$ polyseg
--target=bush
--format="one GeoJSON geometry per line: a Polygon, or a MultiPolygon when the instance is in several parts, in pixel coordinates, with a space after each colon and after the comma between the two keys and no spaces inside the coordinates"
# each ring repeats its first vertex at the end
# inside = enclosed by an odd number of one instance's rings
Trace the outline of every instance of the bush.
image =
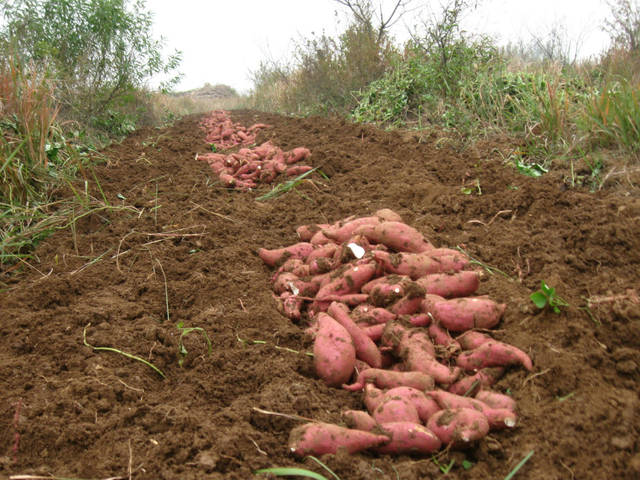
{"type": "MultiPolygon", "coordinates": [[[[6,24],[0,31],[0,50],[6,56],[16,56],[20,64],[32,64],[42,71],[46,69],[55,81],[55,95],[60,104],[62,116],[101,128],[115,134],[127,133],[136,113],[126,110],[133,102],[136,91],[142,88],[147,80],[159,74],[173,75],[180,62],[180,54],[177,52],[165,59],[161,54],[163,42],[152,37],[152,15],[147,11],[144,0],[129,1],[125,0],[6,0],[1,11],[6,24]]],[[[174,76],[167,82],[167,86],[174,84],[178,77],[174,76]]]]}

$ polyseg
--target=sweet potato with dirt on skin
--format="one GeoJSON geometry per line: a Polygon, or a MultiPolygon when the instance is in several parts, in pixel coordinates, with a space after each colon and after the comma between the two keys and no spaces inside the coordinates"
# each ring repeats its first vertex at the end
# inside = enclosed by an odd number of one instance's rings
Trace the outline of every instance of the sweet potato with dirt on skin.
{"type": "Polygon", "coordinates": [[[427,395],[434,399],[442,409],[470,408],[482,412],[487,419],[491,430],[492,429],[514,428],[516,424],[516,415],[512,410],[504,409],[496,409],[474,398],[467,397],[440,390],[427,391],[427,395]]]}
{"type": "Polygon", "coordinates": [[[310,240],[316,232],[320,230],[329,226],[329,224],[309,224],[305,225],[302,225],[296,228],[296,232],[298,236],[301,241],[306,242],[310,240]]]}
{"type": "Polygon", "coordinates": [[[379,427],[380,431],[391,437],[391,441],[374,449],[379,453],[388,454],[404,454],[429,455],[440,449],[442,443],[438,437],[430,430],[426,427],[422,425],[409,422],[396,422],[383,423],[379,427]]]}
{"type": "Polygon", "coordinates": [[[383,244],[397,252],[409,252],[418,253],[430,250],[434,247],[426,240],[422,234],[415,229],[401,222],[385,221],[375,224],[363,225],[354,231],[355,234],[361,234],[367,237],[370,242],[379,243],[383,244]]]}
{"type": "Polygon", "coordinates": [[[376,225],[381,222],[380,218],[376,216],[370,216],[368,217],[362,217],[349,220],[345,222],[339,222],[322,230],[325,236],[339,243],[343,243],[353,236],[355,231],[359,228],[366,225],[376,225]]]}
{"type": "Polygon", "coordinates": [[[317,319],[318,329],[313,348],[315,369],[319,377],[329,386],[340,386],[349,380],[354,370],[356,354],[352,339],[347,330],[329,315],[324,313],[319,313],[317,319]]]}
{"type": "Polygon", "coordinates": [[[402,217],[397,213],[392,210],[387,208],[386,208],[375,211],[373,216],[375,216],[381,219],[379,220],[386,221],[399,222],[403,222],[402,217]]]}
{"type": "Polygon", "coordinates": [[[521,365],[529,371],[533,370],[532,362],[529,356],[525,352],[514,346],[494,340],[489,342],[484,343],[475,349],[461,353],[456,360],[457,365],[467,371],[471,371],[488,367],[521,365]]]}
{"type": "Polygon", "coordinates": [[[425,392],[415,388],[407,386],[401,386],[399,387],[393,388],[385,392],[382,397],[381,402],[385,401],[392,398],[400,398],[407,401],[415,407],[420,420],[425,424],[433,414],[441,409],[438,403],[432,398],[428,396],[425,392]]]}
{"type": "Polygon", "coordinates": [[[344,422],[347,426],[349,428],[366,431],[371,431],[377,426],[377,422],[375,420],[368,412],[356,410],[347,410],[340,413],[344,422]]]}
{"type": "Polygon", "coordinates": [[[283,265],[279,268],[274,276],[274,281],[278,274],[283,272],[287,272],[292,273],[298,277],[306,277],[310,275],[309,265],[305,264],[301,259],[295,258],[290,258],[282,264],[283,265]]]}
{"type": "Polygon", "coordinates": [[[480,439],[486,436],[489,431],[489,424],[487,418],[480,412],[476,410],[467,408],[460,408],[456,409],[447,409],[438,411],[431,417],[427,423],[427,428],[430,430],[446,445],[450,444],[455,447],[465,446],[472,442],[480,439]]]}
{"type": "Polygon", "coordinates": [[[516,412],[516,404],[515,400],[511,397],[507,395],[497,392],[489,390],[481,390],[476,393],[475,398],[480,401],[488,405],[493,408],[498,409],[507,409],[516,412]]]}
{"type": "Polygon", "coordinates": [[[307,256],[306,263],[309,264],[314,260],[322,258],[327,260],[331,258],[335,253],[335,251],[339,248],[338,245],[332,242],[321,246],[318,246],[307,256]]]}
{"type": "Polygon", "coordinates": [[[428,334],[435,344],[440,346],[444,348],[449,354],[461,351],[461,346],[456,340],[452,338],[448,331],[439,326],[437,323],[433,323],[428,326],[427,330],[428,334]]]}
{"type": "Polygon", "coordinates": [[[406,281],[411,279],[407,276],[398,275],[392,274],[387,274],[373,279],[362,286],[361,289],[362,293],[370,294],[375,287],[382,284],[387,285],[403,284],[406,281]]]}
{"type": "Polygon", "coordinates": [[[276,276],[273,285],[273,289],[278,295],[288,291],[303,297],[313,297],[318,290],[318,286],[312,282],[307,282],[299,278],[294,274],[290,272],[282,272],[276,276]]]}
{"type": "Polygon", "coordinates": [[[351,267],[340,274],[330,282],[322,287],[318,292],[316,296],[316,300],[322,300],[326,297],[332,295],[343,295],[358,292],[361,286],[370,280],[376,272],[376,267],[375,263],[362,263],[351,267]]]}
{"type": "Polygon", "coordinates": [[[284,172],[286,176],[297,176],[308,172],[314,169],[312,168],[314,167],[303,165],[293,165],[293,166],[286,167],[288,168],[284,172]]]}
{"type": "Polygon", "coordinates": [[[500,304],[486,297],[467,297],[445,300],[423,302],[423,312],[431,314],[435,321],[439,322],[442,326],[453,332],[461,332],[475,328],[483,328],[488,329],[493,327],[498,324],[504,313],[506,306],[505,304],[500,304]]]}
{"type": "Polygon", "coordinates": [[[334,302],[329,305],[327,312],[330,315],[345,328],[352,338],[356,353],[356,357],[364,361],[371,366],[375,368],[380,368],[382,364],[381,354],[378,348],[374,342],[353,320],[350,316],[348,307],[342,303],[334,302]]]}
{"type": "Polygon", "coordinates": [[[361,304],[352,311],[352,316],[357,323],[364,324],[385,324],[389,321],[394,320],[397,316],[391,312],[383,308],[376,307],[370,304],[361,304]]]}
{"type": "Polygon", "coordinates": [[[354,307],[368,301],[369,295],[364,294],[351,293],[353,294],[335,295],[328,295],[321,300],[327,302],[338,302],[349,306],[354,307]]]}
{"type": "Polygon", "coordinates": [[[413,372],[411,371],[403,372],[372,368],[360,372],[355,382],[350,385],[343,385],[343,388],[352,391],[358,391],[363,389],[369,383],[373,383],[376,387],[384,389],[391,389],[404,386],[414,388],[421,391],[432,390],[435,384],[434,379],[430,376],[421,372],[413,372]]]}
{"type": "Polygon", "coordinates": [[[301,310],[304,300],[289,292],[284,292],[279,296],[274,295],[276,302],[276,307],[279,312],[291,320],[298,321],[301,317],[301,310]]]}
{"type": "Polygon", "coordinates": [[[414,280],[428,275],[453,271],[457,272],[462,270],[468,266],[468,262],[458,257],[446,256],[434,258],[429,255],[429,251],[421,253],[410,253],[406,252],[392,253],[381,251],[374,251],[373,255],[376,261],[380,263],[385,272],[408,276],[414,280]]]}
{"type": "Polygon", "coordinates": [[[309,455],[318,456],[326,454],[336,454],[340,448],[351,454],[390,442],[388,436],[355,429],[351,429],[328,423],[307,423],[294,428],[290,433],[289,444],[290,451],[297,457],[304,457],[309,455]]]}
{"type": "Polygon", "coordinates": [[[382,399],[385,392],[383,390],[376,387],[372,383],[367,383],[365,386],[363,398],[363,402],[369,412],[373,412],[381,402],[382,399]]]}
{"type": "Polygon", "coordinates": [[[384,423],[396,421],[404,421],[420,424],[420,418],[414,405],[400,396],[390,397],[385,396],[385,397],[371,414],[374,419],[377,423],[384,423]]]}
{"type": "Polygon", "coordinates": [[[493,338],[487,335],[477,331],[469,330],[456,337],[456,340],[459,344],[463,350],[472,350],[478,347],[483,344],[494,340],[493,338]]]}
{"type": "Polygon", "coordinates": [[[307,158],[311,154],[310,150],[304,147],[297,147],[290,151],[285,153],[285,160],[287,164],[291,164],[296,163],[307,158]]]}
{"type": "Polygon", "coordinates": [[[416,313],[420,311],[422,300],[421,296],[415,296],[411,293],[406,293],[403,297],[399,299],[388,308],[391,312],[397,315],[411,315],[416,313]]]}
{"type": "Polygon", "coordinates": [[[309,241],[312,245],[316,246],[325,245],[330,243],[334,243],[333,241],[324,235],[322,231],[317,231],[312,237],[309,241]]]}
{"type": "Polygon", "coordinates": [[[406,318],[408,322],[412,325],[416,327],[425,327],[429,326],[432,322],[432,318],[428,314],[420,313],[417,313],[410,315],[406,318]]]}
{"type": "Polygon", "coordinates": [[[400,283],[396,284],[390,283],[378,282],[368,293],[372,303],[378,307],[385,307],[394,303],[404,296],[404,286],[400,283]]]}
{"type": "Polygon", "coordinates": [[[438,273],[427,275],[417,279],[416,282],[423,287],[428,294],[434,294],[446,298],[453,298],[469,296],[476,292],[479,287],[480,277],[480,273],[473,271],[461,271],[452,273],[438,273]]]}
{"type": "Polygon", "coordinates": [[[279,266],[280,265],[290,258],[297,258],[303,260],[312,252],[314,248],[312,244],[307,242],[300,242],[290,246],[282,248],[269,250],[270,249],[261,248],[258,250],[258,254],[265,264],[271,267],[279,266]]]}
{"type": "Polygon", "coordinates": [[[504,375],[505,369],[502,367],[489,367],[480,370],[473,375],[464,377],[448,387],[448,391],[460,395],[473,395],[481,389],[484,388],[489,387],[494,384],[504,375]]]}
{"type": "Polygon", "coordinates": [[[382,336],[385,326],[384,324],[363,325],[359,324],[364,333],[374,342],[378,342],[382,336]]]}

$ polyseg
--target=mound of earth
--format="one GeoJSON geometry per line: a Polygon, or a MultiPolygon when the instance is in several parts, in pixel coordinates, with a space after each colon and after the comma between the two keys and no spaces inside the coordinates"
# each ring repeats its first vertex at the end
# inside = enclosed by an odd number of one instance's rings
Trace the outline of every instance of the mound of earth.
{"type": "MultiPolygon", "coordinates": [[[[561,178],[550,174],[534,180],[504,166],[498,152],[505,146],[488,143],[472,150],[456,151],[437,138],[389,132],[328,118],[291,118],[240,110],[232,118],[246,125],[261,122],[271,125],[258,140],[270,140],[285,151],[302,145],[312,150],[311,163],[323,171],[284,196],[258,203],[255,198],[272,187],[242,193],[222,188],[206,164],[193,158],[207,150],[196,116],[186,118],[165,130],[143,129],[104,152],[110,162],[95,170],[110,207],[78,219],[73,230],[57,232],[41,244],[29,264],[2,272],[3,292],[0,298],[0,373],[2,380],[0,411],[0,470],[5,476],[23,474],[80,478],[191,479],[249,479],[257,469],[276,466],[299,466],[323,472],[313,460],[295,461],[286,448],[289,431],[300,422],[291,415],[339,423],[341,410],[362,407],[359,395],[325,386],[314,374],[304,323],[294,324],[278,313],[271,295],[269,270],[256,255],[256,249],[294,244],[296,226],[367,214],[384,207],[394,209],[438,246],[460,247],[488,268],[479,291],[508,306],[495,337],[525,350],[534,360],[534,373],[514,368],[495,387],[512,394],[519,407],[519,427],[492,435],[472,449],[439,457],[440,464],[456,460],[447,479],[504,478],[531,450],[535,452],[514,478],[557,479],[631,479],[640,477],[640,306],[637,299],[640,265],[640,199],[637,192],[603,191],[594,194],[565,188],[561,178]],[[528,299],[544,279],[571,305],[557,314],[548,309],[539,312],[528,299]],[[93,347],[108,347],[137,356],[138,360],[93,347]],[[138,359],[153,363],[165,378],[138,359]],[[203,330],[213,345],[209,355],[203,330]]],[[[433,458],[340,453],[322,459],[342,480],[437,478],[443,475],[433,458]]]]}

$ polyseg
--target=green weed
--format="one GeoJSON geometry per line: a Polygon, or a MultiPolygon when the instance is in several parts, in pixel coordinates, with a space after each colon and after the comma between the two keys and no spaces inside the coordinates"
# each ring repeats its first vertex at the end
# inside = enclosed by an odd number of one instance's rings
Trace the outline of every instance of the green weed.
{"type": "Polygon", "coordinates": [[[555,313],[560,313],[560,307],[566,307],[570,305],[561,297],[556,293],[556,289],[547,285],[544,280],[542,280],[540,289],[530,295],[530,298],[537,308],[542,309],[548,306],[552,308],[555,313]]]}
{"type": "Polygon", "coordinates": [[[200,333],[206,341],[207,345],[207,351],[210,356],[212,352],[212,344],[209,337],[204,329],[200,327],[184,327],[184,322],[179,322],[177,325],[180,335],[178,343],[178,354],[179,358],[178,360],[179,366],[183,367],[182,366],[187,356],[188,352],[183,342],[183,338],[188,335],[192,333],[200,333]]]}

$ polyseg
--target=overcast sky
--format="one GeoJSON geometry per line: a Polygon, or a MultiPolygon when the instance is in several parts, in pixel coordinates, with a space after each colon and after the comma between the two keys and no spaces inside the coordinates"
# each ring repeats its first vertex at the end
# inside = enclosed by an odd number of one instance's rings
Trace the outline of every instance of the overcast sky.
{"type": "MultiPolygon", "coordinates": [[[[343,30],[346,24],[346,11],[333,0],[147,0],[147,8],[153,12],[156,35],[164,37],[168,48],[181,50],[183,54],[182,70],[184,77],[177,90],[183,90],[201,87],[206,82],[213,84],[227,84],[241,92],[248,92],[252,86],[250,72],[256,70],[263,59],[285,60],[289,58],[296,41],[324,32],[332,36],[343,30]]],[[[467,14],[462,25],[466,30],[493,35],[499,43],[521,39],[528,42],[533,34],[541,38],[555,24],[565,25],[572,42],[579,42],[581,55],[588,56],[601,52],[607,44],[608,35],[602,31],[602,24],[609,11],[605,0],[480,0],[478,9],[467,14]]],[[[438,11],[439,1],[414,0],[412,6],[424,8],[406,16],[394,26],[393,34],[400,41],[408,38],[407,29],[420,21],[414,15],[419,14],[428,19],[429,12],[438,11]]],[[[376,0],[388,9],[396,0],[376,0]]]]}

